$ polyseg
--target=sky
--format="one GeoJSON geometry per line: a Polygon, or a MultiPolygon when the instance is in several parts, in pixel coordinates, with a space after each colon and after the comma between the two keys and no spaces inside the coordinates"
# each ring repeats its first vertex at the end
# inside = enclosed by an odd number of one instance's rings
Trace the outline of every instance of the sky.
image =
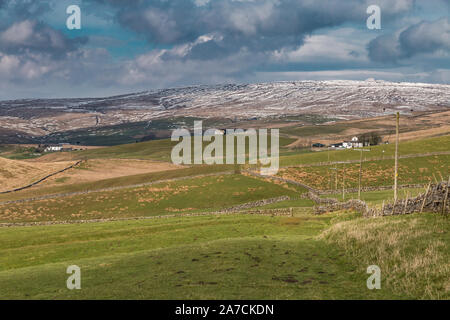
{"type": "Polygon", "coordinates": [[[0,100],[30,98],[97,97],[164,88],[204,84],[247,83],[302,80],[329,80],[338,79],[361,80],[373,78],[378,80],[450,84],[450,0],[126,0],[0,0],[0,100]],[[65,12],[69,5],[78,5],[81,12],[81,29],[68,29],[66,22],[70,15],[65,12]],[[371,5],[378,5],[381,11],[381,29],[369,29],[366,22],[370,15],[366,9],[371,5]]]}

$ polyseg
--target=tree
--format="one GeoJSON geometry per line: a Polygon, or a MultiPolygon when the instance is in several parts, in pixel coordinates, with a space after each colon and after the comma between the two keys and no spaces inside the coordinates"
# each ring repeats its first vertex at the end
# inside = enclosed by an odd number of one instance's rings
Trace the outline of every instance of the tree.
{"type": "Polygon", "coordinates": [[[359,142],[362,142],[364,146],[365,145],[377,145],[381,143],[382,139],[380,135],[376,132],[371,132],[369,133],[365,133],[359,136],[358,138],[359,142]]]}
{"type": "Polygon", "coordinates": [[[381,143],[382,139],[380,135],[376,132],[371,132],[369,140],[370,141],[370,145],[379,145],[377,144],[381,143]]]}

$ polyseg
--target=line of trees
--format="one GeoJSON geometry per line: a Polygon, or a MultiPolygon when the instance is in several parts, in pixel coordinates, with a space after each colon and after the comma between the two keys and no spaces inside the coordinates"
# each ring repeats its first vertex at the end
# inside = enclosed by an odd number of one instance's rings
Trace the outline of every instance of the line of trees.
{"type": "Polygon", "coordinates": [[[358,138],[359,142],[362,142],[364,146],[369,145],[377,145],[381,143],[382,141],[382,139],[380,135],[376,132],[368,132],[370,133],[365,133],[359,136],[358,138]]]}

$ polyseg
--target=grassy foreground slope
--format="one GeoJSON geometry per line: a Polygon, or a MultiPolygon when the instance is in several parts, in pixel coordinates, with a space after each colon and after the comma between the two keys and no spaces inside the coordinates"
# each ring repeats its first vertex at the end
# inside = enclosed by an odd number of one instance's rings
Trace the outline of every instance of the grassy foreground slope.
{"type": "Polygon", "coordinates": [[[450,252],[448,248],[450,241],[450,224],[447,216],[436,214],[412,214],[404,216],[398,216],[370,219],[354,219],[336,223],[322,234],[321,238],[344,249],[350,257],[365,265],[376,264],[381,268],[385,287],[389,288],[397,294],[403,294],[408,297],[432,299],[450,299],[450,252]]]}
{"type": "Polygon", "coordinates": [[[428,214],[372,219],[364,219],[340,213],[314,216],[296,210],[293,217],[274,217],[245,215],[213,216],[99,223],[86,225],[64,225],[5,229],[0,234],[0,297],[28,299],[114,299],[301,299],[448,298],[449,260],[444,244],[448,240],[449,224],[442,224],[442,216],[428,214]],[[382,290],[368,290],[366,268],[372,264],[378,264],[382,270],[382,290]],[[74,264],[81,268],[81,290],[67,290],[66,285],[66,267],[74,264]]]}

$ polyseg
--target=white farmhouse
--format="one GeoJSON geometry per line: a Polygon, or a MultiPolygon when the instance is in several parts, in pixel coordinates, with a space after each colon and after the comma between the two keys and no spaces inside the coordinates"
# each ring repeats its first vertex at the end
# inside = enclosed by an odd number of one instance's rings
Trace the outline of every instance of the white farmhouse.
{"type": "Polygon", "coordinates": [[[60,151],[62,150],[62,146],[60,145],[48,145],[50,146],[46,146],[46,149],[45,147],[44,152],[53,152],[60,151]]]}
{"type": "Polygon", "coordinates": [[[348,149],[353,148],[363,147],[363,143],[359,141],[358,137],[354,136],[350,141],[344,141],[342,145],[343,147],[348,149]]]}

